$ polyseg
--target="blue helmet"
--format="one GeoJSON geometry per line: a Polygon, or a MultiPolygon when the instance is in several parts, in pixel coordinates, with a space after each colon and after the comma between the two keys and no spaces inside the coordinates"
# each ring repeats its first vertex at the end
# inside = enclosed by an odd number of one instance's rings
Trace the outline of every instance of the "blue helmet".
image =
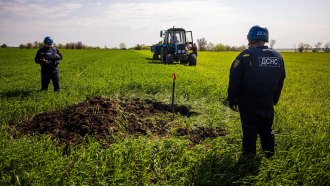
{"type": "Polygon", "coordinates": [[[52,37],[48,36],[44,38],[44,44],[52,45],[53,44],[53,40],[52,37]]]}
{"type": "Polygon", "coordinates": [[[255,25],[257,26],[253,26],[249,31],[248,36],[247,34],[247,38],[249,41],[256,40],[262,40],[266,42],[269,42],[269,33],[267,28],[265,27],[261,27],[263,26],[255,25]]]}

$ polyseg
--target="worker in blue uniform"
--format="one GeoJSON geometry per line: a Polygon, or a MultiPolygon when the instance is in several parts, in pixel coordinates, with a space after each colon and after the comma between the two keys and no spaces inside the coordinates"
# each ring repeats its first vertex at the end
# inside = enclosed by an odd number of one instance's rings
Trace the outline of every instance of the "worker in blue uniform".
{"type": "Polygon", "coordinates": [[[60,77],[59,73],[58,66],[63,57],[59,50],[51,45],[53,45],[53,39],[48,36],[44,38],[44,46],[38,50],[36,55],[35,58],[35,62],[41,66],[41,90],[48,90],[48,86],[50,82],[51,79],[53,84],[53,85],[55,93],[60,91],[60,77]]]}
{"type": "Polygon", "coordinates": [[[272,128],[274,116],[274,106],[278,103],[286,74],[283,59],[280,54],[272,49],[265,46],[265,43],[269,41],[268,28],[256,25],[251,28],[247,36],[249,48],[240,53],[233,62],[230,71],[230,75],[228,91],[228,95],[229,107],[233,110],[240,112],[243,134],[243,155],[254,156],[256,153],[256,140],[259,133],[262,147],[266,157],[270,157],[274,155],[275,149],[275,145],[274,132],[272,128]]]}

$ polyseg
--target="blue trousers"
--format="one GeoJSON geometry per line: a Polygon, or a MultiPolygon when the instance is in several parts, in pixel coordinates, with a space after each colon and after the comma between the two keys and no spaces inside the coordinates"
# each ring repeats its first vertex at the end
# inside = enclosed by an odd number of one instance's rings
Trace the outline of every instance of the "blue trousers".
{"type": "Polygon", "coordinates": [[[46,69],[48,70],[42,69],[41,72],[41,81],[42,85],[41,86],[41,90],[48,90],[48,87],[49,85],[51,79],[53,84],[54,90],[55,91],[59,91],[60,89],[60,77],[58,69],[46,69]]]}
{"type": "Polygon", "coordinates": [[[243,132],[243,154],[247,154],[254,155],[256,154],[256,143],[258,134],[259,134],[262,147],[266,157],[271,157],[274,153],[275,149],[275,145],[274,132],[272,128],[274,116],[274,109],[262,110],[255,111],[257,110],[241,109],[240,107],[240,114],[243,132]]]}

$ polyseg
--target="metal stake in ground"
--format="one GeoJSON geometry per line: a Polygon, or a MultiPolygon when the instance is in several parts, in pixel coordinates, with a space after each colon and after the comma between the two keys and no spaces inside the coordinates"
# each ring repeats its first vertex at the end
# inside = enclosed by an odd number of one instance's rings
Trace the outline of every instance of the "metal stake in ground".
{"type": "Polygon", "coordinates": [[[172,73],[173,84],[172,91],[172,106],[173,120],[174,118],[174,113],[175,115],[174,110],[174,98],[175,86],[176,74],[174,73],[172,73]]]}

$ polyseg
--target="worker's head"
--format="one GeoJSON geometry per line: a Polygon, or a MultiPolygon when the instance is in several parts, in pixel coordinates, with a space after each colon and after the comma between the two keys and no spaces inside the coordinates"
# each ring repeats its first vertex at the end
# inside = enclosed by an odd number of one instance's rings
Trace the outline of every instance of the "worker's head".
{"type": "Polygon", "coordinates": [[[53,43],[53,38],[49,36],[48,36],[44,38],[44,43],[46,47],[50,47],[53,43]]]}
{"type": "Polygon", "coordinates": [[[248,42],[249,40],[249,45],[258,43],[262,44],[263,43],[269,42],[269,33],[267,28],[257,25],[255,26],[254,26],[250,29],[248,34],[247,36],[248,42]]]}

